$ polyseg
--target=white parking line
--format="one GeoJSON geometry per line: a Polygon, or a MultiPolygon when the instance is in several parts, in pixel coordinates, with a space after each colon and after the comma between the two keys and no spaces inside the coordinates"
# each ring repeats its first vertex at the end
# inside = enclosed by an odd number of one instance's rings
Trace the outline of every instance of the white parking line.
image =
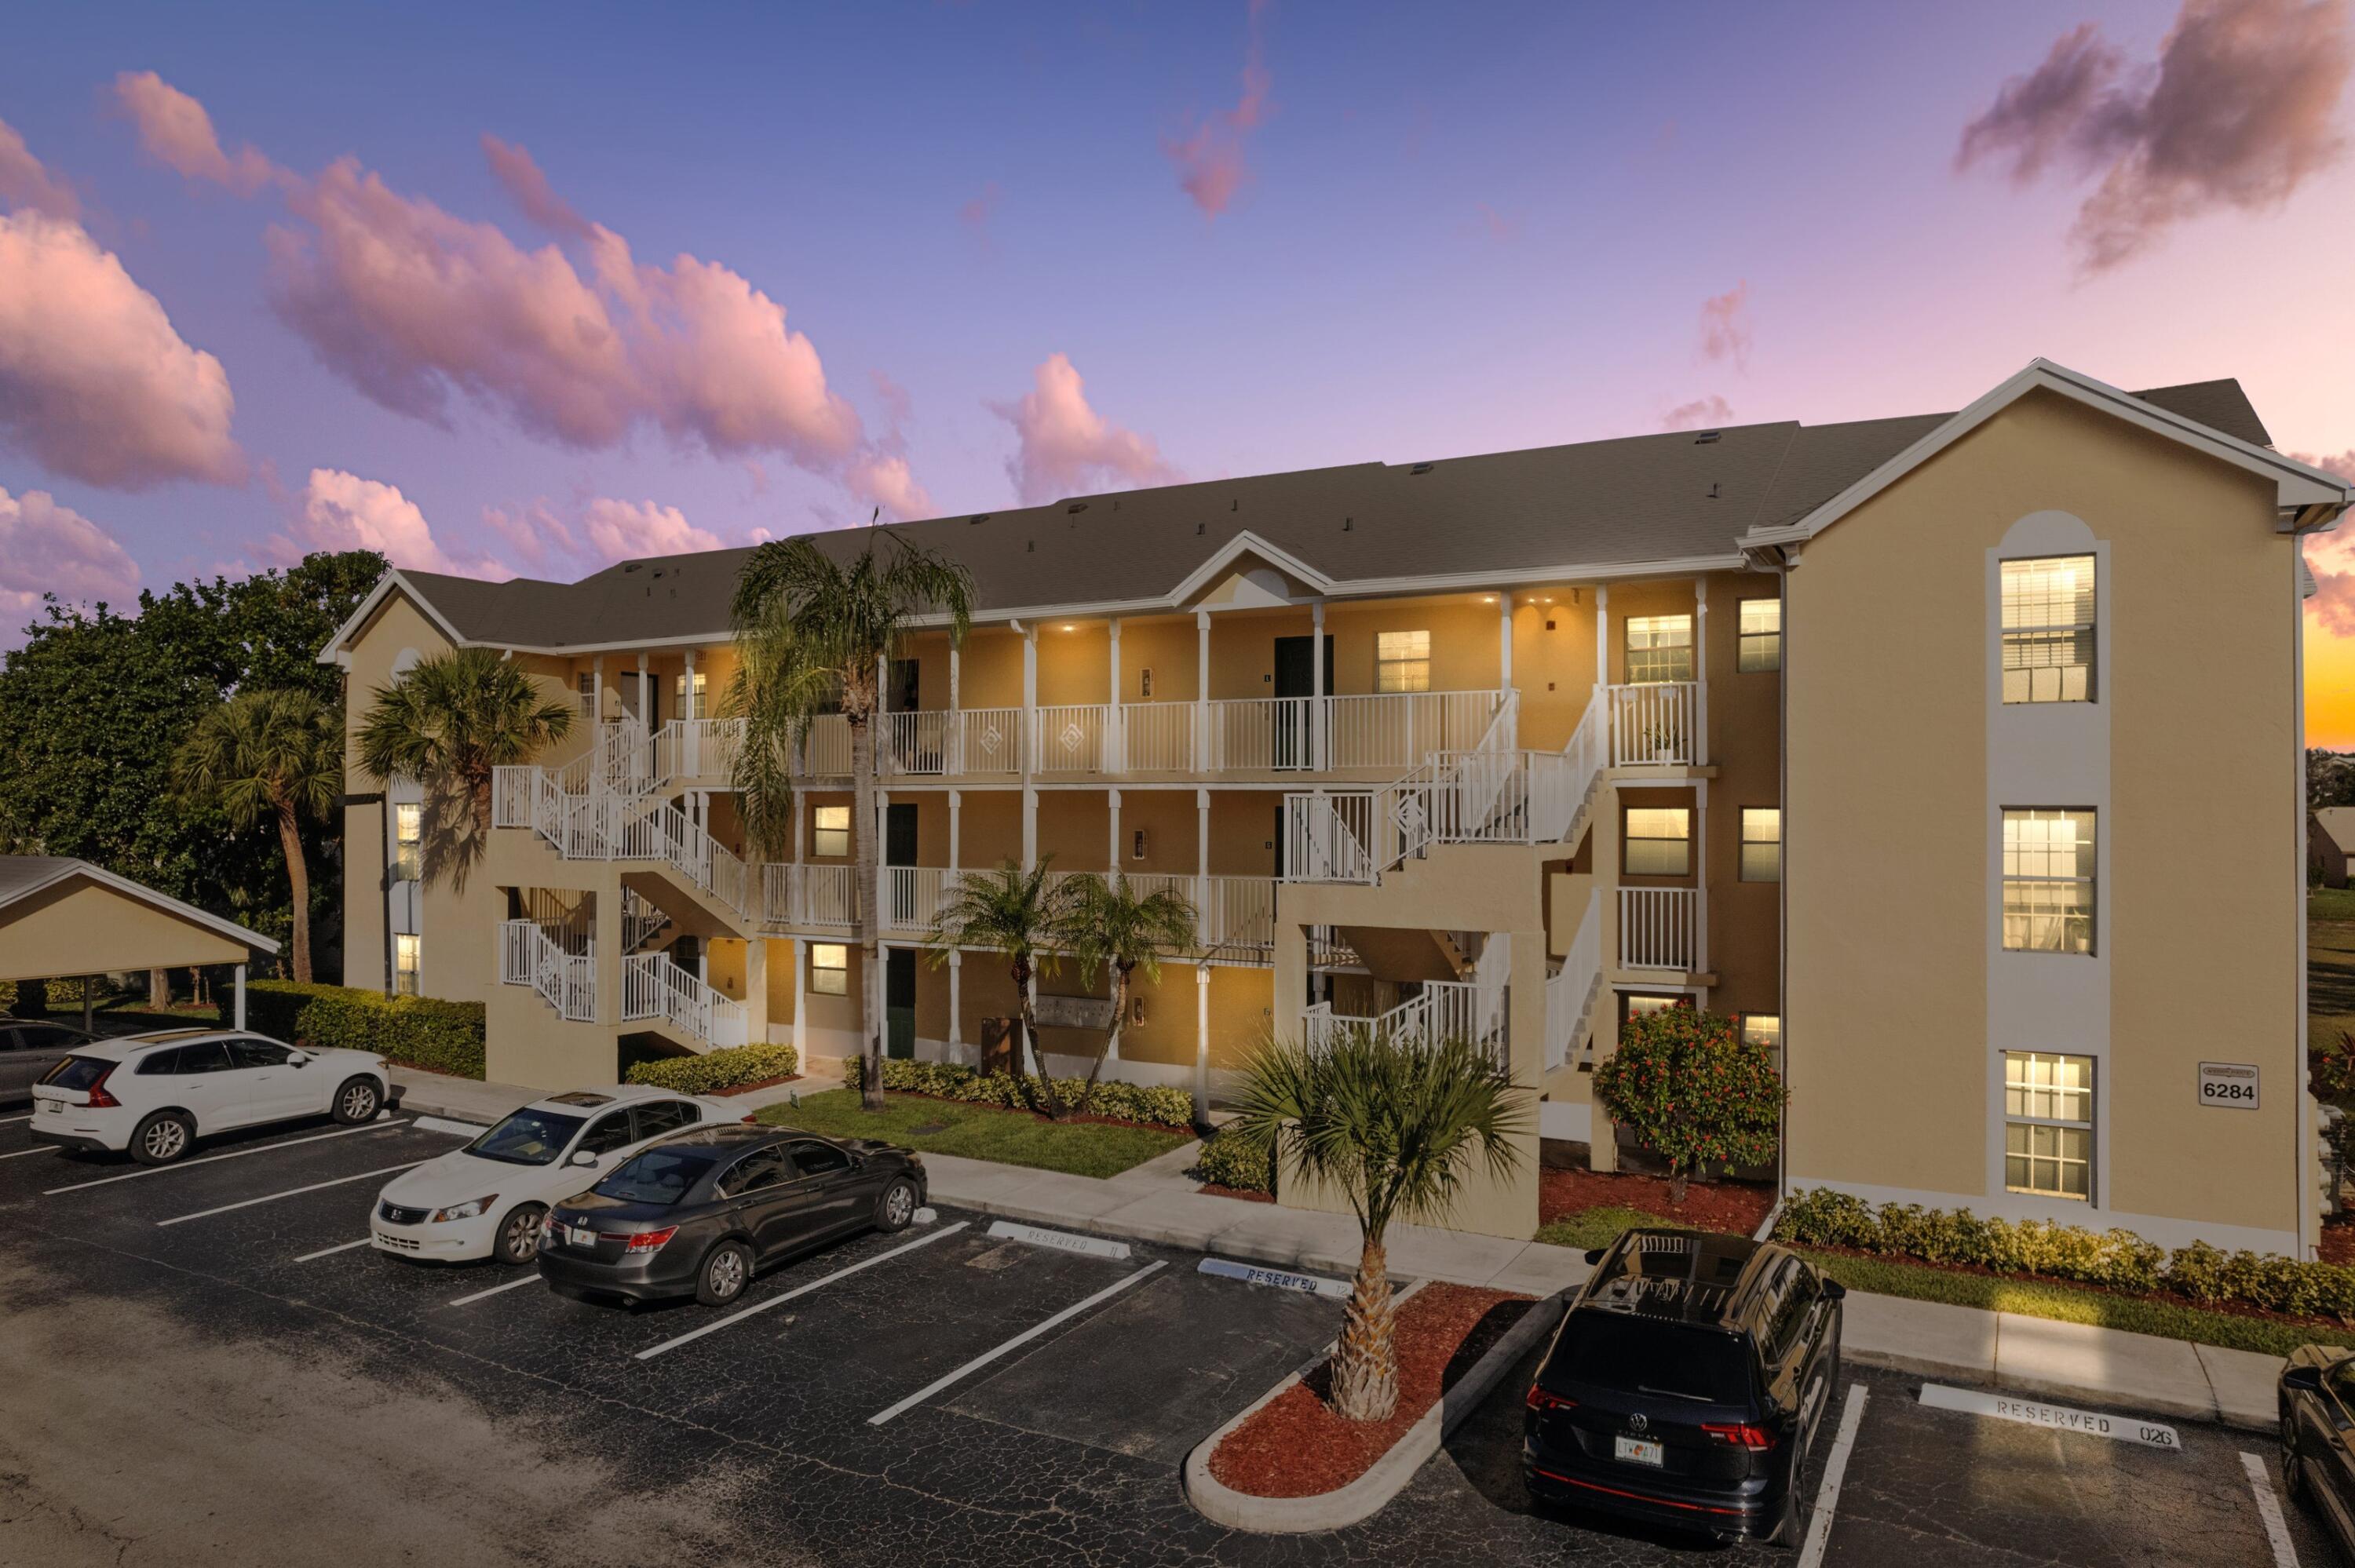
{"type": "Polygon", "coordinates": [[[882,1425],[974,1372],[1037,1338],[1059,1325],[1167,1266],[1163,1261],[1155,1261],[973,1360],[868,1419],[870,1425],[882,1425]]]}
{"type": "Polygon", "coordinates": [[[27,1114],[5,1118],[0,1118],[0,1125],[30,1120],[32,1112],[27,1114]]]}
{"type": "Polygon", "coordinates": [[[2241,1457],[2271,1548],[2276,1568],[2298,1568],[2298,1561],[2279,1501],[2264,1461],[2259,1455],[2243,1451],[2241,1457]]]}
{"type": "Polygon", "coordinates": [[[414,1125],[421,1130],[456,1134],[471,1139],[488,1129],[485,1125],[456,1120],[428,1115],[421,1115],[416,1119],[414,1125]]]}
{"type": "Polygon", "coordinates": [[[520,1278],[453,1299],[445,1304],[451,1307],[463,1306],[480,1299],[525,1286],[540,1282],[541,1277],[536,1267],[532,1271],[520,1278]]]}
{"type": "Polygon", "coordinates": [[[357,1240],[324,1248],[298,1256],[292,1261],[298,1263],[311,1261],[369,1245],[370,1238],[365,1236],[357,1240]]]}
{"type": "Polygon", "coordinates": [[[1868,1396],[1868,1389],[1860,1383],[1850,1383],[1845,1403],[1839,1431],[1826,1461],[1805,1546],[1797,1561],[1796,1568],[1818,1568],[1827,1548],[1846,1467],[1857,1438],[1868,1396]]]}
{"type": "Polygon", "coordinates": [[[53,1146],[43,1145],[29,1149],[0,1155],[0,1159],[10,1159],[43,1153],[55,1153],[59,1151],[53,1146]]]}
{"type": "Polygon", "coordinates": [[[733,1313],[636,1353],[634,1360],[645,1361],[742,1319],[814,1291],[838,1279],[962,1231],[970,1224],[962,1220],[930,1234],[733,1313]]]}
{"type": "Polygon", "coordinates": [[[155,1222],[156,1226],[164,1227],[273,1202],[291,1197],[411,1169],[426,1161],[417,1160],[303,1186],[155,1222]]]}
{"type": "Polygon", "coordinates": [[[42,1195],[56,1195],[137,1178],[172,1172],[204,1164],[235,1159],[333,1138],[376,1132],[408,1124],[401,1122],[381,1123],[348,1128],[209,1156],[183,1160],[168,1165],[144,1168],[116,1175],[44,1191],[42,1195]]]}

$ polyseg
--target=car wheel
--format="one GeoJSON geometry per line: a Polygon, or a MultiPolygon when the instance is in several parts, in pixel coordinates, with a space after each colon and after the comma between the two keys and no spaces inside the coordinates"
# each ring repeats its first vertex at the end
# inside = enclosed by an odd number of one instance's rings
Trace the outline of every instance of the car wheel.
{"type": "Polygon", "coordinates": [[[2307,1489],[2296,1441],[2296,1412],[2285,1400],[2279,1413],[2279,1458],[2283,1478],[2284,1491],[2294,1505],[2304,1506],[2307,1499],[2307,1489]]]}
{"type": "Polygon", "coordinates": [[[346,1081],[337,1090],[330,1110],[335,1121],[346,1125],[358,1125],[374,1120],[381,1106],[381,1093],[374,1080],[365,1076],[357,1076],[346,1081]]]}
{"type": "Polygon", "coordinates": [[[751,1281],[753,1259],[750,1250],[741,1242],[725,1241],[713,1247],[705,1256],[698,1269],[696,1294],[697,1301],[707,1306],[727,1306],[741,1295],[751,1281]]]}
{"type": "Polygon", "coordinates": [[[158,1166],[174,1162],[186,1155],[193,1139],[193,1128],[187,1118],[177,1112],[156,1112],[143,1119],[134,1129],[129,1147],[133,1159],[143,1165],[158,1166]]]}
{"type": "Polygon", "coordinates": [[[916,1207],[916,1191],[913,1182],[902,1178],[894,1180],[879,1197],[874,1216],[875,1229],[886,1234],[895,1233],[906,1228],[912,1220],[916,1207]]]}
{"type": "Polygon", "coordinates": [[[1795,1454],[1790,1463],[1785,1496],[1777,1525],[1770,1538],[1770,1543],[1786,1552],[1799,1547],[1805,1536],[1806,1525],[1805,1508],[1805,1454],[1795,1454]]]}
{"type": "Polygon", "coordinates": [[[532,1263],[537,1255],[538,1238],[548,1213],[544,1205],[527,1202],[516,1206],[501,1224],[495,1244],[495,1255],[503,1265],[518,1266],[532,1263]]]}

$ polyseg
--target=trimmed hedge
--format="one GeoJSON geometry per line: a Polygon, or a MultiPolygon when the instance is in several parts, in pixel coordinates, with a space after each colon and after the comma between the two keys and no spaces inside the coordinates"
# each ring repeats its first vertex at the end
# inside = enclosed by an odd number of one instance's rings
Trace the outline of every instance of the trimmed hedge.
{"type": "Polygon", "coordinates": [[[1938,1264],[1973,1266],[2139,1293],[2167,1291],[2204,1305],[2236,1304],[2284,1314],[2355,1321],[2355,1267],[2242,1251],[2227,1252],[2200,1241],[2169,1251],[2126,1230],[2101,1232],[2043,1221],[2009,1221],[1907,1204],[1873,1205],[1849,1194],[1818,1188],[1786,1199],[1774,1226],[1774,1239],[1802,1245],[1830,1245],[1938,1264]]]}
{"type": "MultiPolygon", "coordinates": [[[[1025,1086],[1005,1073],[984,1074],[968,1065],[887,1057],[881,1066],[884,1090],[921,1094],[944,1099],[1013,1109],[1029,1109],[1025,1086]]],[[[1094,1088],[1091,1114],[1147,1125],[1189,1130],[1192,1124],[1192,1099],[1188,1090],[1101,1080],[1094,1088]]],[[[1066,1110],[1077,1107],[1087,1088],[1082,1078],[1052,1079],[1048,1087],[1066,1110]]],[[[863,1058],[853,1056],[845,1061],[845,1084],[855,1090],[863,1086],[863,1058]]]]}
{"type": "Polygon", "coordinates": [[[1274,1162],[1272,1151],[1252,1151],[1241,1139],[1217,1133],[1202,1143],[1199,1158],[1188,1174],[1200,1181],[1239,1191],[1272,1193],[1274,1190],[1274,1162]]]}
{"type": "Polygon", "coordinates": [[[655,1086],[687,1094],[707,1094],[796,1074],[800,1063],[794,1045],[763,1044],[714,1050],[701,1054],[645,1060],[631,1065],[625,1075],[626,1082],[655,1086]]]}
{"type": "MultiPolygon", "coordinates": [[[[370,1052],[399,1064],[478,1080],[485,1076],[485,1010],[484,1005],[418,997],[387,998],[378,991],[329,985],[261,980],[247,984],[247,1025],[263,1034],[323,1049],[346,1048],[370,1052]]],[[[224,991],[218,1002],[219,1020],[225,1028],[233,1022],[234,993],[224,991]]]]}

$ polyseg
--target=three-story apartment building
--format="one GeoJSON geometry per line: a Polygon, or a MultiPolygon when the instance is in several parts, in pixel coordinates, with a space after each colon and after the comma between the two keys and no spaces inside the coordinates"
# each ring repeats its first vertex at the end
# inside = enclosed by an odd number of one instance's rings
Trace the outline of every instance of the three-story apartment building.
{"type": "MultiPolygon", "coordinates": [[[[2303,1092],[2300,535],[2335,524],[2350,487],[2276,452],[2235,382],[2128,394],[2040,361],[1960,412],[1811,428],[1787,422],[1171,486],[898,526],[972,570],[978,603],[967,639],[921,627],[886,672],[876,820],[853,821],[846,722],[819,719],[803,748],[793,853],[754,856],[732,804],[728,606],[743,550],[625,562],[572,585],[391,572],[322,654],[347,670],[354,713],[417,659],[460,644],[496,646],[581,708],[573,739],[498,779],[488,840],[453,854],[413,785],[346,810],[346,979],[487,1003],[493,1077],[543,1086],[611,1075],[623,1043],[684,1051],[789,1038],[815,1063],[850,1054],[878,1011],[892,1054],[970,1061],[1017,998],[998,959],[927,945],[942,891],[960,872],[1009,861],[1177,888],[1197,906],[1202,940],[1135,992],[1110,1075],[1218,1092],[1221,1075],[1266,1034],[1315,1039],[1344,1019],[1478,1040],[1539,1096],[1539,1130],[1612,1164],[1616,1142],[1588,1086],[1630,1012],[1688,1002],[1728,1013],[1781,1054],[1791,1094],[1781,1170],[1785,1182],[2302,1253],[2317,1234],[2312,1109],[2303,1092]],[[880,850],[879,973],[861,967],[852,863],[860,832],[880,850]]],[[[1458,1224],[1522,1236],[1536,1224],[1536,1132],[1518,1179],[1466,1194],[1458,1224]]],[[[1050,1027],[1041,1044],[1058,1070],[1080,1070],[1102,1036],[1050,1027]]]]}

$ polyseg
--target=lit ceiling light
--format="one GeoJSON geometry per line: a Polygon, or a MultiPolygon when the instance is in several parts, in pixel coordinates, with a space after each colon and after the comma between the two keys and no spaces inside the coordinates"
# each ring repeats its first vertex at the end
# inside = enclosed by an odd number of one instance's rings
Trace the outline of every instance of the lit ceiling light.
{"type": "Polygon", "coordinates": [[[1482,598],[1483,604],[1493,604],[1497,602],[1497,596],[1493,595],[1487,595],[1482,598]]]}
{"type": "Polygon", "coordinates": [[[1077,629],[1074,624],[1068,623],[1063,626],[1062,630],[1068,632],[1073,631],[1077,629]]]}

